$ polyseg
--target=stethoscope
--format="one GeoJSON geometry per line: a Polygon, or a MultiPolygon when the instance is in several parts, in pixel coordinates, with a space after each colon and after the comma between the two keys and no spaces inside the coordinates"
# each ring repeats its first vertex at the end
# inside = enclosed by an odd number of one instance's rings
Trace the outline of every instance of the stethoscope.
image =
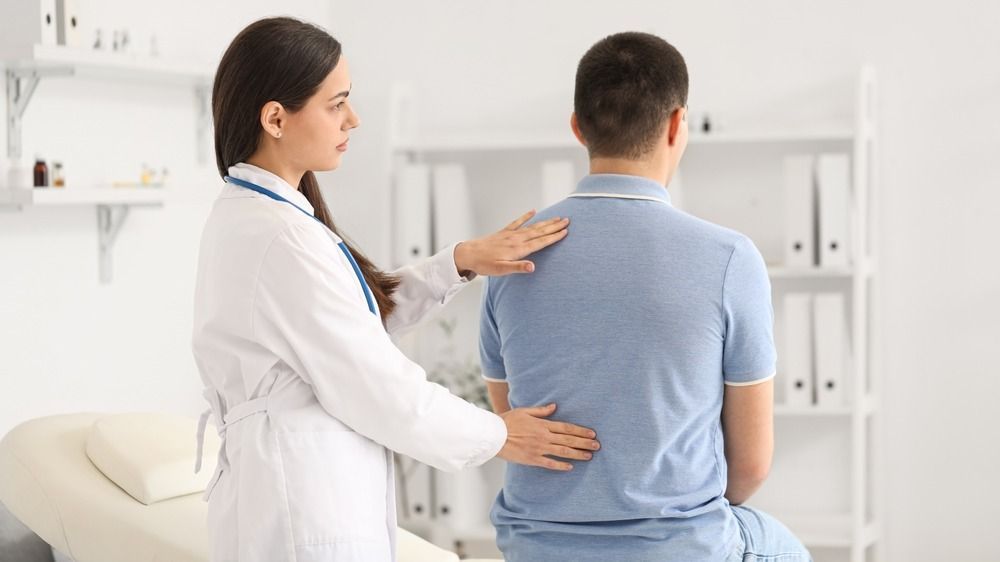
{"type": "MultiPolygon", "coordinates": [[[[301,212],[328,228],[322,221],[294,203],[272,191],[250,182],[237,178],[226,175],[223,179],[228,183],[254,191],[279,202],[287,203],[301,212]]],[[[344,254],[350,263],[362,287],[367,304],[369,309],[373,314],[377,314],[371,291],[361,272],[360,268],[344,242],[339,242],[338,246],[344,254]]]]}

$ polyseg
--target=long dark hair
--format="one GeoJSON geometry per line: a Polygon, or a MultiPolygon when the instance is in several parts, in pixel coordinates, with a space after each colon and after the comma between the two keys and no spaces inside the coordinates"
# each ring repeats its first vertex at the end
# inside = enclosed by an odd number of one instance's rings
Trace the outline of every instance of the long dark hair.
{"type": "MultiPolygon", "coordinates": [[[[259,119],[260,109],[270,101],[278,101],[288,112],[295,112],[303,107],[338,63],[342,50],[339,42],[317,26],[291,18],[279,17],[260,20],[246,27],[231,43],[221,60],[214,80],[212,102],[217,167],[221,176],[226,176],[229,167],[246,160],[257,150],[262,131],[259,119]]],[[[384,322],[396,307],[392,296],[400,282],[398,278],[384,273],[345,239],[376,299],[384,322]]],[[[297,187],[314,208],[316,217],[340,237],[324,200],[314,173],[307,170],[297,187]]]]}

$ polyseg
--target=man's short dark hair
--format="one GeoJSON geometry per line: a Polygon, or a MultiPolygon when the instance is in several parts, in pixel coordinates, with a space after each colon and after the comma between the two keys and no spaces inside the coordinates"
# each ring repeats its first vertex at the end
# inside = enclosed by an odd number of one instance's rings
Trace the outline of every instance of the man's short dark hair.
{"type": "Polygon", "coordinates": [[[687,105],[688,75],[684,58],[671,44],[654,35],[637,32],[623,32],[606,37],[591,47],[580,60],[576,76],[574,105],[578,126],[586,141],[591,156],[639,159],[649,153],[662,133],[672,112],[687,105]]]}

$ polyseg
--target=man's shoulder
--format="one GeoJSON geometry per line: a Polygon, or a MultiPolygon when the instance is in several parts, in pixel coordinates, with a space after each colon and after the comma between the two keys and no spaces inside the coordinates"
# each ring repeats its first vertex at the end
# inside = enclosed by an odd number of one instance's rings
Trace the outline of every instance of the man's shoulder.
{"type": "Polygon", "coordinates": [[[720,225],[695,216],[676,209],[672,209],[672,219],[677,223],[678,228],[692,234],[695,238],[716,243],[731,249],[750,240],[746,235],[731,228],[720,225]]]}

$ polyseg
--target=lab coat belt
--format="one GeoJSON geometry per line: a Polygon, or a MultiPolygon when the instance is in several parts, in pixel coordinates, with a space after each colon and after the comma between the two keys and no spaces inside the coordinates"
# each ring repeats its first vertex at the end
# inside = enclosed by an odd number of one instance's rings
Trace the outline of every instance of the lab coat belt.
{"type": "Polygon", "coordinates": [[[204,436],[209,416],[215,411],[217,419],[221,418],[223,422],[218,428],[218,433],[221,439],[216,469],[207,487],[203,498],[207,499],[216,484],[224,471],[229,468],[229,462],[226,452],[226,435],[229,427],[249,417],[268,412],[268,396],[261,397],[249,400],[235,406],[227,411],[224,416],[220,415],[222,411],[222,398],[214,389],[206,389],[204,395],[211,405],[209,409],[202,413],[198,424],[197,447],[195,473],[201,470],[204,444],[204,436]]]}

